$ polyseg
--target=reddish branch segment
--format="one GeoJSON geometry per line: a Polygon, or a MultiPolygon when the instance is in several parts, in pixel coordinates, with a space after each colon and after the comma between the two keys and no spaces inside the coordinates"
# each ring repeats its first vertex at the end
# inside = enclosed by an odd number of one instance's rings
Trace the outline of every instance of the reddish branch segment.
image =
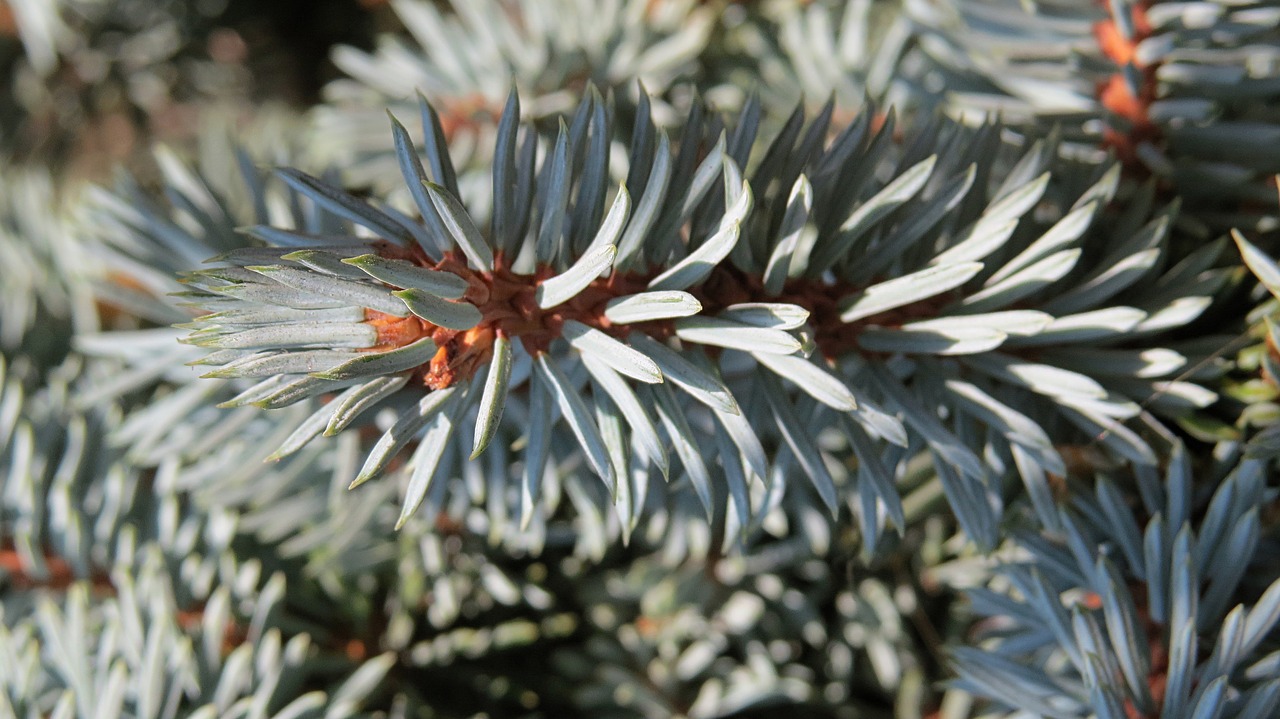
{"type": "MultiPolygon", "coordinates": [[[[674,324],[667,319],[615,327],[604,314],[609,300],[645,291],[654,272],[647,274],[611,274],[608,278],[596,280],[572,299],[549,310],[538,307],[535,297],[538,285],[555,273],[546,267],[529,276],[513,272],[499,255],[494,272],[478,272],[468,267],[462,256],[452,253],[435,263],[416,249],[408,250],[384,244],[377,247],[383,256],[411,261],[421,266],[458,275],[470,285],[462,300],[479,307],[483,319],[473,328],[461,331],[440,327],[415,316],[402,318],[366,309],[366,321],[377,330],[378,339],[371,351],[389,351],[429,336],[438,348],[431,361],[416,371],[424,386],[440,390],[470,378],[491,359],[493,344],[498,336],[519,340],[530,354],[545,353],[570,319],[620,338],[635,329],[662,340],[674,334],[674,324]]],[[[717,267],[703,284],[688,291],[701,303],[705,314],[714,315],[733,304],[766,302],[794,304],[809,310],[818,350],[829,360],[858,349],[857,336],[867,326],[896,327],[910,321],[937,316],[942,307],[954,298],[954,291],[850,323],[840,320],[841,300],[862,289],[846,283],[828,284],[819,280],[800,278],[789,280],[780,296],[767,296],[761,279],[727,266],[717,267]]]]}
{"type": "MultiPolygon", "coordinates": [[[[32,575],[11,541],[5,541],[0,546],[0,569],[9,588],[23,591],[42,590],[53,592],[66,592],[76,581],[87,580],[95,597],[111,597],[117,594],[116,588],[107,572],[96,569],[86,578],[77,577],[69,562],[47,547],[42,553],[47,574],[42,578],[32,575]]],[[[371,654],[370,647],[377,643],[358,637],[340,635],[320,645],[325,649],[344,656],[353,661],[363,661],[371,654]]],[[[235,618],[229,618],[223,628],[220,656],[225,657],[249,640],[249,625],[235,618]]],[[[202,601],[177,610],[174,615],[175,622],[184,631],[190,634],[200,631],[204,623],[206,604],[202,601]]]]}
{"type": "Polygon", "coordinates": [[[746,274],[732,267],[718,267],[702,287],[691,291],[703,305],[706,312],[712,315],[733,304],[764,302],[792,304],[809,310],[809,325],[813,328],[815,344],[826,359],[833,360],[848,353],[861,350],[857,342],[861,330],[871,326],[897,328],[908,322],[937,317],[943,307],[955,299],[956,293],[949,292],[861,319],[853,323],[846,323],[839,317],[844,299],[864,289],[848,283],[831,284],[805,277],[788,280],[779,296],[773,297],[766,295],[762,278],[746,274]]]}
{"type": "Polygon", "coordinates": [[[491,106],[487,98],[478,92],[455,98],[443,98],[436,101],[442,108],[438,114],[442,132],[446,140],[451,140],[460,132],[464,131],[474,134],[478,132],[482,124],[491,120],[495,122],[500,114],[500,107],[491,106]]]}
{"type": "MultiPolygon", "coordinates": [[[[1153,620],[1148,609],[1146,584],[1133,582],[1128,586],[1137,609],[1137,616],[1147,641],[1150,663],[1147,680],[1148,687],[1154,706],[1154,711],[1148,714],[1141,711],[1129,700],[1125,701],[1124,709],[1128,719],[1155,719],[1161,715],[1168,683],[1169,651],[1165,637],[1166,626],[1153,620]]],[[[1102,599],[1097,593],[1089,592],[1083,597],[1082,604],[1088,608],[1095,611],[1102,608],[1102,599]]]]}
{"type": "Polygon", "coordinates": [[[1132,39],[1127,39],[1112,18],[1094,24],[1093,34],[1103,54],[1122,68],[1132,63],[1139,71],[1141,81],[1136,97],[1121,72],[1117,72],[1098,84],[1096,93],[1105,109],[1129,123],[1127,132],[1108,125],[1103,134],[1103,146],[1114,149],[1118,157],[1129,167],[1137,166],[1137,148],[1142,144],[1158,140],[1161,134],[1158,126],[1150,119],[1149,108],[1156,98],[1156,64],[1144,65],[1137,56],[1136,47],[1152,34],[1152,27],[1146,12],[1147,2],[1134,6],[1131,18],[1134,30],[1132,39]]]}
{"type": "MultiPolygon", "coordinates": [[[[11,542],[0,548],[0,570],[3,570],[11,587],[20,590],[43,589],[58,592],[64,592],[80,579],[66,560],[49,549],[44,550],[45,577],[37,577],[32,575],[11,542]]],[[[247,627],[242,626],[234,620],[230,620],[225,627],[222,645],[223,656],[227,656],[237,647],[247,641],[247,627]]],[[[198,630],[202,624],[205,606],[201,603],[189,609],[178,610],[175,617],[177,624],[184,630],[190,632],[198,630]]],[[[117,589],[105,572],[95,570],[87,579],[96,596],[114,596],[117,589]]]]}
{"type": "MultiPolygon", "coordinates": [[[[62,591],[79,579],[68,562],[48,548],[43,551],[43,556],[46,573],[44,577],[38,577],[30,573],[20,554],[10,541],[6,541],[0,548],[0,568],[4,573],[6,581],[14,588],[24,590],[43,588],[62,591]]],[[[95,590],[105,593],[113,593],[114,589],[106,573],[95,573],[89,578],[95,590]]]]}
{"type": "MultiPolygon", "coordinates": [[[[429,336],[438,348],[432,360],[417,371],[424,384],[431,389],[442,389],[469,378],[492,357],[493,344],[498,335],[518,339],[530,354],[544,353],[560,334],[565,322],[570,319],[613,334],[619,333],[604,315],[605,306],[611,299],[643,291],[645,282],[617,274],[594,282],[572,299],[556,307],[543,310],[536,303],[537,286],[554,273],[546,267],[532,276],[513,273],[499,256],[494,272],[479,272],[469,268],[461,257],[451,253],[435,264],[420,255],[408,257],[399,252],[398,259],[410,259],[425,267],[458,275],[468,282],[469,287],[461,301],[469,302],[480,309],[483,319],[474,328],[459,331],[437,326],[417,317],[399,318],[366,309],[366,320],[378,330],[378,341],[373,350],[383,351],[399,347],[429,336]]],[[[655,327],[649,330],[656,334],[661,332],[655,327]]],[[[662,325],[656,322],[645,325],[662,325]]]]}

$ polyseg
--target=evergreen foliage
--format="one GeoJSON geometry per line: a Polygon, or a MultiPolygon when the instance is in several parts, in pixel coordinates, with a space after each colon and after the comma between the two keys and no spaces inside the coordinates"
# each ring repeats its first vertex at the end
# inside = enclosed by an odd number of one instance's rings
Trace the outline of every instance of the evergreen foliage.
{"type": "MultiPolygon", "coordinates": [[[[332,49],[338,79],[306,116],[245,106],[206,112],[193,142],[156,143],[109,179],[84,182],[85,163],[0,167],[0,716],[125,717],[819,716],[824,717],[1274,717],[1280,702],[1280,567],[1277,563],[1280,340],[1275,137],[1280,79],[1280,4],[1267,0],[1080,3],[1039,0],[711,0],[368,1],[378,34],[332,49]]],[[[18,130],[59,93],[127,94],[147,128],[160,127],[146,98],[208,96],[201,43],[244,22],[243,6],[151,4],[145,17],[107,3],[11,1],[23,49],[3,92],[45,87],[2,120],[5,157],[38,159],[18,130]],[[60,85],[88,53],[136,44],[139,53],[111,54],[98,83],[60,85]]],[[[247,86],[271,86],[254,52],[232,63],[247,86]]],[[[318,2],[317,15],[366,11],[318,2]]]]}
{"type": "Polygon", "coordinates": [[[1280,40],[1280,8],[1273,3],[1206,2],[1189,4],[1124,0],[1104,4],[1041,2],[1037,14],[1021,12],[1018,0],[968,0],[956,3],[905,3],[921,34],[920,49],[931,59],[921,77],[940,72],[945,102],[954,112],[998,110],[1007,121],[1045,128],[1057,126],[1072,140],[1083,140],[1094,152],[1109,148],[1124,162],[1173,186],[1186,201],[1207,204],[1205,218],[1238,226],[1252,219],[1239,211],[1238,201],[1250,198],[1273,206],[1274,191],[1266,187],[1280,158],[1274,154],[1278,118],[1268,97],[1274,97],[1275,58],[1266,49],[1280,40]],[[1055,61],[1069,53],[1070,62],[1055,61]]]}
{"type": "Polygon", "coordinates": [[[996,570],[998,590],[975,588],[969,594],[985,636],[981,646],[955,648],[953,655],[961,680],[1010,707],[1040,715],[1119,717],[1130,715],[1263,717],[1273,714],[1280,698],[1280,681],[1270,634],[1280,616],[1280,579],[1266,585],[1275,572],[1274,549],[1262,535],[1259,506],[1270,499],[1261,461],[1244,460],[1224,478],[1216,470],[1196,479],[1184,449],[1177,448],[1166,475],[1140,469],[1135,477],[1142,504],[1131,509],[1118,483],[1099,475],[1093,492],[1083,487],[1070,508],[1060,508],[1053,524],[1015,532],[1012,542],[1024,557],[1005,562],[996,570]],[[1242,595],[1250,598],[1251,606],[1236,603],[1242,595]]]}

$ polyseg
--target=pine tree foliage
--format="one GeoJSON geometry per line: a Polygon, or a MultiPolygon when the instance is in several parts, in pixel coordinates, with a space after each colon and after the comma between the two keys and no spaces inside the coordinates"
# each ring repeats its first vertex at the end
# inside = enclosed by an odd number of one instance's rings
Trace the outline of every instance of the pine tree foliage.
{"type": "MultiPolygon", "coordinates": [[[[1151,218],[1149,202],[1133,201],[1109,237],[1094,219],[1107,211],[1118,175],[1053,177],[1053,147],[1037,144],[1012,160],[998,183],[988,166],[980,178],[975,158],[997,150],[998,127],[976,133],[943,122],[920,129],[920,140],[904,149],[889,148],[892,118],[876,129],[869,114],[821,146],[830,113],[822,114],[803,131],[799,110],[743,180],[756,129],[751,109],[726,133],[697,110],[673,155],[665,138],[642,122],[628,173],[638,197],[620,188],[607,203],[601,183],[609,162],[607,110],[590,98],[576,116],[586,127],[564,127],[540,168],[515,152],[520,142],[515,122],[504,122],[486,238],[450,189],[452,166],[445,155],[428,156],[434,185],[398,122],[392,122],[405,179],[424,220],[421,224],[343,192],[340,188],[286,169],[279,176],[298,195],[371,231],[365,240],[315,224],[298,230],[261,227],[254,232],[277,247],[251,248],[223,256],[228,266],[195,272],[191,301],[206,311],[185,341],[214,350],[211,376],[259,380],[231,403],[276,408],[341,389],[344,394],[310,414],[277,452],[278,457],[321,434],[335,434],[385,401],[397,420],[383,429],[352,486],[383,475],[405,446],[415,442],[403,519],[443,483],[453,461],[476,457],[501,435],[509,398],[527,381],[517,427],[532,429],[521,439],[523,472],[507,482],[521,487],[512,515],[530,521],[539,499],[549,447],[579,446],[581,462],[604,481],[624,523],[635,524],[645,489],[628,476],[673,475],[669,443],[700,504],[710,514],[717,510],[707,468],[720,461],[739,528],[749,528],[755,514],[749,505],[753,482],[766,482],[765,507],[782,495],[789,474],[806,476],[818,499],[835,515],[847,500],[871,544],[886,524],[902,528],[901,507],[891,479],[901,459],[927,448],[936,458],[957,517],[977,542],[995,544],[1001,472],[1026,464],[1028,476],[1063,471],[1045,431],[1027,410],[1105,437],[1121,457],[1151,463],[1148,444],[1117,421],[1139,414],[1138,397],[1154,392],[1156,380],[1173,376],[1188,364],[1183,353],[1157,346],[1126,347],[1121,341],[1184,325],[1203,312],[1223,276],[1210,268],[1220,245],[1167,269],[1162,260],[1172,207],[1151,218]],[[860,458],[857,480],[842,490],[812,438],[826,425],[839,430],[846,448],[860,458]],[[1114,345],[1105,362],[1055,347],[1085,338],[1114,345]],[[975,432],[994,447],[986,462],[957,438],[975,432]],[[1098,263],[1080,265],[1084,247],[1096,243],[1111,249],[1098,263]],[[1000,397],[1046,398],[1019,412],[1000,397]],[[573,442],[557,441],[553,419],[559,413],[573,442]],[[923,407],[942,402],[951,426],[923,407]]],[[[1174,414],[1213,401],[1214,395],[1187,381],[1163,382],[1152,410],[1174,414]]]]}
{"type": "Polygon", "coordinates": [[[1178,448],[1165,475],[1140,467],[1133,478],[1142,504],[1130,506],[1116,478],[1099,477],[1093,490],[1076,493],[1071,507],[1060,507],[1053,524],[1014,533],[1015,558],[999,565],[992,586],[968,593],[980,621],[981,644],[952,650],[961,681],[1009,708],[1044,716],[1065,717],[1184,716],[1271,717],[1280,698],[1280,672],[1272,629],[1280,618],[1280,582],[1266,583],[1274,574],[1274,539],[1263,536],[1264,508],[1274,501],[1275,488],[1267,488],[1264,463],[1246,460],[1225,477],[1196,477],[1185,451],[1178,448]]]}
{"type": "MultiPolygon", "coordinates": [[[[12,0],[8,2],[24,54],[15,61],[14,82],[5,84],[5,107],[0,116],[0,149],[6,157],[25,157],[44,153],[63,160],[74,141],[62,135],[84,133],[93,122],[113,113],[121,120],[131,113],[146,115],[160,112],[180,97],[225,90],[225,82],[209,71],[210,62],[199,62],[194,49],[205,36],[209,19],[198,5],[170,0],[12,0]]],[[[116,134],[113,140],[128,142],[128,133],[116,134]]]]}
{"type": "Polygon", "coordinates": [[[538,0],[531,2],[456,3],[443,10],[423,0],[398,0],[392,4],[410,38],[383,35],[374,54],[343,46],[335,52],[335,62],[356,81],[336,84],[330,91],[341,97],[343,90],[380,92],[383,104],[422,92],[441,99],[446,106],[475,97],[482,105],[499,106],[513,85],[529,98],[526,110],[536,117],[571,111],[577,100],[572,88],[588,80],[605,87],[625,87],[637,80],[659,89],[668,87],[677,77],[690,72],[707,39],[714,17],[711,10],[688,0],[608,0],[597,4],[575,0],[538,0]]]}
{"type": "Polygon", "coordinates": [[[316,153],[322,161],[338,163],[349,181],[389,187],[384,178],[395,178],[395,160],[387,153],[385,109],[405,117],[419,111],[414,96],[425,93],[434,100],[435,134],[418,135],[416,123],[409,124],[415,143],[437,146],[451,139],[458,168],[465,172],[472,152],[483,169],[489,165],[493,133],[505,99],[512,87],[519,89],[528,118],[553,117],[575,109],[589,84],[630,98],[645,95],[637,83],[659,97],[657,107],[666,123],[677,118],[663,98],[679,79],[687,80],[698,70],[695,60],[704,50],[716,18],[711,9],[693,0],[546,0],[448,3],[448,11],[427,0],[395,0],[391,4],[403,26],[402,33],[382,35],[372,53],[345,46],[336,49],[332,60],[351,78],[333,82],[326,89],[326,103],[316,110],[316,153]]]}
{"type": "MultiPolygon", "coordinates": [[[[88,62],[93,41],[120,42],[139,30],[147,29],[163,41],[150,43],[137,39],[114,58],[123,67],[103,70],[126,77],[155,63],[166,61],[181,42],[184,22],[190,22],[197,14],[174,2],[146,3],[137,2],[109,3],[92,0],[15,0],[9,4],[30,66],[40,77],[53,74],[60,61],[88,62]]],[[[144,74],[135,74],[133,79],[144,82],[158,79],[144,74]]],[[[94,48],[100,51],[117,49],[109,46],[94,48]]],[[[110,62],[109,58],[96,58],[98,62],[110,62]]]]}
{"type": "Polygon", "coordinates": [[[868,96],[884,104],[899,106],[917,103],[920,99],[897,70],[914,37],[912,22],[892,3],[868,0],[839,3],[760,3],[758,13],[749,13],[742,7],[726,10],[723,45],[716,48],[723,54],[722,62],[709,63],[717,73],[706,90],[707,98],[725,107],[740,108],[752,92],[759,94],[763,105],[783,114],[800,102],[812,103],[814,109],[827,98],[836,98],[838,108],[858,108],[868,96]]]}
{"type": "Polygon", "coordinates": [[[877,716],[893,703],[916,704],[930,691],[923,685],[927,670],[918,662],[919,642],[903,616],[918,610],[919,590],[883,576],[865,576],[852,585],[840,576],[841,550],[833,550],[829,559],[815,559],[806,545],[792,541],[742,559],[722,559],[711,566],[716,581],[707,582],[705,568],[695,565],[670,569],[644,562],[589,578],[580,594],[588,604],[587,617],[597,635],[581,649],[560,651],[552,658],[576,683],[575,703],[592,716],[734,716],[754,708],[780,705],[845,707],[840,716],[877,716]]]}
{"type": "Polygon", "coordinates": [[[316,651],[308,634],[294,634],[286,640],[277,624],[280,604],[287,591],[280,575],[262,579],[260,566],[236,564],[234,558],[204,559],[189,555],[182,564],[186,581],[175,581],[159,546],[141,547],[137,562],[123,561],[108,577],[71,583],[61,600],[48,596],[37,597],[29,616],[10,616],[14,602],[3,605],[5,623],[0,636],[0,706],[9,716],[94,717],[344,717],[365,716],[358,709],[390,668],[392,656],[385,655],[363,662],[353,671],[339,673],[316,663],[316,651]],[[320,677],[336,679],[330,691],[307,690],[308,683],[320,677]]]}
{"type": "Polygon", "coordinates": [[[197,148],[158,148],[142,171],[86,191],[37,168],[0,171],[0,715],[73,717],[768,716],[783,712],[826,717],[1271,717],[1280,699],[1275,463],[1278,449],[1274,160],[1276,12],[1273,2],[1043,2],[882,0],[394,2],[378,16],[395,26],[372,50],[337,49],[340,80],[307,124],[271,117],[226,133],[206,124],[197,148]]]}
{"type": "Polygon", "coordinates": [[[1277,313],[1280,309],[1280,265],[1236,230],[1233,236],[1245,265],[1259,281],[1259,289],[1269,296],[1247,315],[1252,335],[1261,341],[1242,350],[1239,355],[1238,366],[1249,373],[1246,379],[1226,389],[1230,395],[1246,403],[1239,421],[1248,428],[1261,428],[1250,440],[1248,447],[1250,453],[1259,457],[1274,458],[1280,455],[1280,426],[1277,422],[1276,387],[1279,367],[1275,348],[1280,347],[1280,332],[1276,326],[1277,313]]]}
{"type": "Polygon", "coordinates": [[[95,567],[105,566],[122,524],[137,518],[133,504],[138,477],[113,461],[114,455],[103,440],[113,412],[109,406],[81,412],[75,408],[74,377],[82,368],[73,359],[49,373],[39,388],[23,381],[9,366],[0,366],[0,459],[7,472],[0,516],[0,540],[24,574],[42,580],[51,574],[47,553],[78,576],[88,576],[95,567]]]}
{"type": "Polygon", "coordinates": [[[1275,139],[1280,128],[1275,110],[1276,43],[1280,41],[1280,6],[1272,2],[1211,2],[1191,3],[1127,1],[1101,4],[1007,0],[975,0],[956,3],[908,2],[903,5],[916,24],[920,51],[932,61],[919,70],[919,81],[944,90],[944,103],[953,111],[979,117],[993,110],[1015,125],[1057,127],[1084,149],[1109,149],[1128,164],[1174,187],[1189,202],[1207,204],[1216,226],[1253,226],[1259,219],[1239,210],[1241,200],[1274,206],[1274,190],[1266,184],[1280,168],[1275,139]]]}
{"type": "Polygon", "coordinates": [[[57,362],[66,350],[66,338],[75,322],[86,329],[92,329],[95,315],[90,306],[91,295],[82,284],[86,269],[72,250],[76,245],[59,199],[54,196],[52,178],[46,173],[32,170],[7,172],[0,175],[0,266],[4,267],[0,285],[0,353],[23,366],[21,371],[39,372],[40,367],[57,362]],[[42,242],[32,243],[30,237],[42,238],[42,242]]]}

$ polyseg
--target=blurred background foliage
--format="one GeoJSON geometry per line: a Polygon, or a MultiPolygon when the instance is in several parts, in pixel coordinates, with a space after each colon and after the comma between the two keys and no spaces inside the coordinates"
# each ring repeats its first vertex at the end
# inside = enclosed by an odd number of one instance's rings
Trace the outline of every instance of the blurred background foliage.
{"type": "MultiPolygon", "coordinates": [[[[1269,1],[1147,2],[861,0],[0,0],[0,617],[0,708],[16,716],[740,717],[947,718],[974,716],[1271,717],[1280,698],[1277,568],[1277,269],[1266,261],[1280,243],[1275,178],[1280,162],[1280,4],[1269,1]],[[370,439],[349,433],[267,465],[262,460],[308,412],[215,408],[240,388],[196,379],[192,352],[169,325],[189,318],[176,275],[236,245],[237,228],[283,217],[300,225],[325,213],[244,179],[274,167],[293,166],[393,207],[410,208],[385,113],[390,108],[422,149],[444,140],[462,197],[480,218],[495,210],[488,185],[504,102],[515,87],[534,147],[545,147],[596,91],[610,110],[610,185],[623,181],[649,116],[678,143],[700,136],[688,117],[757,118],[760,138],[801,142],[802,110],[829,123],[819,146],[861,118],[904,158],[996,148],[975,163],[992,194],[1052,171],[1051,191],[1022,213],[1043,229],[1088,191],[1107,201],[1084,250],[1093,254],[1083,283],[1105,283],[1107,251],[1146,231],[1162,274],[1122,297],[1201,302],[1107,376],[1107,392],[1145,392],[1134,438],[1160,455],[1152,467],[1129,462],[1114,447],[1129,440],[1124,424],[1051,438],[1065,472],[1028,468],[976,431],[963,439],[984,462],[1007,469],[986,492],[1002,524],[988,546],[962,531],[930,449],[915,443],[894,474],[905,525],[872,548],[849,510],[833,520],[802,492],[772,504],[752,542],[736,541],[723,510],[711,518],[658,498],[638,526],[624,530],[573,453],[559,452],[564,478],[543,488],[547,512],[521,531],[489,473],[458,471],[437,514],[421,513],[396,532],[400,488],[386,481],[346,492],[370,439]],[[423,133],[417,92],[431,101],[442,137],[423,133]]],[[[842,482],[860,466],[849,447],[817,435],[842,482]]],[[[887,185],[903,168],[872,160],[867,172],[887,185]]],[[[987,187],[953,214],[979,217],[987,187]]],[[[763,163],[763,143],[741,168],[748,175],[763,163]]]]}

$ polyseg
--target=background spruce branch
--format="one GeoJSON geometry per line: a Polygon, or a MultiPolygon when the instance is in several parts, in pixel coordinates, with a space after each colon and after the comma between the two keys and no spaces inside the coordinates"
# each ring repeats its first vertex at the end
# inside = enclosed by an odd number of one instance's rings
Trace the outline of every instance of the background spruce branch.
{"type": "Polygon", "coordinates": [[[1,153],[0,265],[0,714],[70,717],[528,716],[711,717],[1269,716],[1277,695],[1276,310],[1274,109],[1278,12],[1274,2],[920,2],[912,0],[317,1],[303,19],[289,4],[154,4],[135,16],[94,0],[12,1],[0,7],[1,153]]]}

